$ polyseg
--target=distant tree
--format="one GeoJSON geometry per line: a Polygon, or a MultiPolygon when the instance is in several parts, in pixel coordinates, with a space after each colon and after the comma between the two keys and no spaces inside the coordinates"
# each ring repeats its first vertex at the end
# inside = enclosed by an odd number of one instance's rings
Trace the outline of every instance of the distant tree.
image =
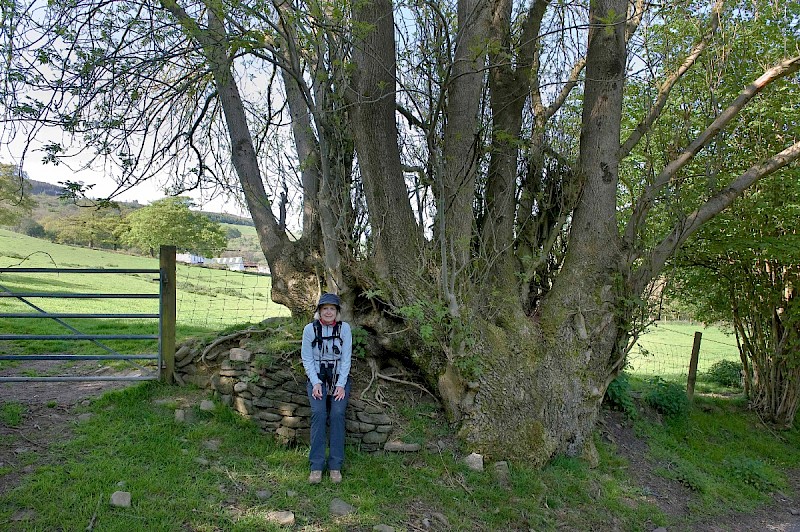
{"type": "Polygon", "coordinates": [[[25,235],[37,238],[46,238],[46,232],[43,226],[35,220],[31,218],[26,217],[19,220],[19,221],[15,228],[16,231],[25,235]]]}
{"type": "Polygon", "coordinates": [[[234,239],[241,238],[242,234],[241,231],[234,227],[233,227],[226,229],[226,236],[228,240],[234,239]]]}
{"type": "Polygon", "coordinates": [[[35,205],[35,201],[31,198],[30,188],[24,176],[15,165],[0,163],[0,225],[13,225],[25,214],[30,213],[32,209],[35,205]]]}
{"type": "Polygon", "coordinates": [[[100,209],[87,207],[76,211],[63,214],[59,213],[44,220],[44,229],[53,236],[56,242],[86,246],[117,249],[120,244],[120,238],[117,229],[124,219],[119,209],[100,209]]]}
{"type": "Polygon", "coordinates": [[[190,210],[191,200],[185,197],[169,197],[154,202],[150,205],[133,211],[126,217],[127,230],[122,237],[127,244],[148,252],[154,257],[159,245],[174,245],[181,251],[203,254],[223,249],[227,242],[224,230],[219,223],[210,221],[205,215],[190,210]]]}

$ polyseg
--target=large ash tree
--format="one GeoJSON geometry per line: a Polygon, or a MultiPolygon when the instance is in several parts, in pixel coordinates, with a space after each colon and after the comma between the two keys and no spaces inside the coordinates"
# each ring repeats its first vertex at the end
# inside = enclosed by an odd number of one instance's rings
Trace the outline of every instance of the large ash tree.
{"type": "MultiPolygon", "coordinates": [[[[796,83],[800,59],[789,22],[785,49],[749,66],[740,93],[714,110],[686,107],[694,125],[662,157],[642,158],[642,146],[658,141],[651,133],[686,72],[697,68],[699,58],[727,59],[719,29],[732,33],[772,4],[679,2],[661,6],[615,0],[566,3],[462,0],[447,2],[206,0],[117,1],[75,0],[68,2],[3,2],[4,78],[3,104],[11,133],[33,137],[46,126],[62,127],[124,186],[169,173],[173,192],[212,186],[240,194],[250,211],[273,274],[273,299],[299,314],[307,314],[321,288],[341,293],[349,319],[373,332],[383,352],[406,355],[436,391],[469,447],[486,454],[542,464],[557,453],[596,458],[591,435],[605,388],[622,366],[643,294],[681,244],[755,182],[792,164],[800,154],[796,131],[786,133],[783,147],[712,187],[689,187],[704,176],[689,164],[754,99],[781,97],[774,83],[796,83]],[[669,35],[674,23],[682,30],[650,47],[650,34],[669,35]],[[688,186],[692,201],[668,202],[688,186]]],[[[55,162],[71,154],[66,143],[49,143],[45,156],[55,162]]],[[[798,20],[795,6],[768,14],[786,21],[798,20]]]]}

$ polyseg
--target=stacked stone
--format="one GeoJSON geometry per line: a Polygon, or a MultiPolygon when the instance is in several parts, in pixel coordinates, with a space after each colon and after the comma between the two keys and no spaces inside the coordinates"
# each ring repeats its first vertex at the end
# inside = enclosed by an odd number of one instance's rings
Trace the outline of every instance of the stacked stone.
{"type": "MultiPolygon", "coordinates": [[[[284,443],[302,442],[307,444],[310,438],[311,410],[307,395],[305,375],[286,369],[258,368],[253,360],[253,353],[245,348],[234,347],[222,358],[218,371],[213,371],[208,384],[219,396],[222,403],[228,405],[243,416],[253,420],[267,432],[275,435],[278,440],[284,443]]],[[[374,452],[382,449],[392,430],[391,418],[380,408],[351,397],[346,414],[346,442],[366,452],[374,452]]],[[[185,380],[196,382],[194,364],[185,364],[179,367],[189,369],[191,377],[185,380]]]]}

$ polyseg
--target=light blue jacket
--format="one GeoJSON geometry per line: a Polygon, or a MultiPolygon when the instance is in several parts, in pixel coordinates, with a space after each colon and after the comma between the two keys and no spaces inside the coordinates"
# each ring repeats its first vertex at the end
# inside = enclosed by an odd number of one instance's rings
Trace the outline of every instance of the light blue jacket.
{"type": "MultiPolygon", "coordinates": [[[[303,331],[301,353],[302,362],[307,376],[313,385],[322,383],[318,376],[321,361],[332,362],[339,361],[336,367],[338,375],[335,386],[344,387],[348,379],[351,366],[352,350],[352,337],[350,325],[345,322],[340,322],[339,335],[341,339],[341,345],[338,345],[341,354],[337,355],[332,348],[333,342],[340,343],[336,339],[323,339],[321,348],[316,346],[312,347],[315,337],[313,322],[306,325],[303,331]]],[[[322,337],[333,335],[333,326],[322,325],[322,337]]]]}

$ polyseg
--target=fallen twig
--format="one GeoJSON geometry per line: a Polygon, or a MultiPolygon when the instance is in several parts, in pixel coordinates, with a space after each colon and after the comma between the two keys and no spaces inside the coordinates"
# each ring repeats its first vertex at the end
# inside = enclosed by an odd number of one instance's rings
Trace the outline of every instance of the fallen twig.
{"type": "Polygon", "coordinates": [[[102,498],[102,496],[99,496],[95,510],[86,529],[88,531],[94,530],[93,529],[95,524],[99,509],[102,498]]]}

